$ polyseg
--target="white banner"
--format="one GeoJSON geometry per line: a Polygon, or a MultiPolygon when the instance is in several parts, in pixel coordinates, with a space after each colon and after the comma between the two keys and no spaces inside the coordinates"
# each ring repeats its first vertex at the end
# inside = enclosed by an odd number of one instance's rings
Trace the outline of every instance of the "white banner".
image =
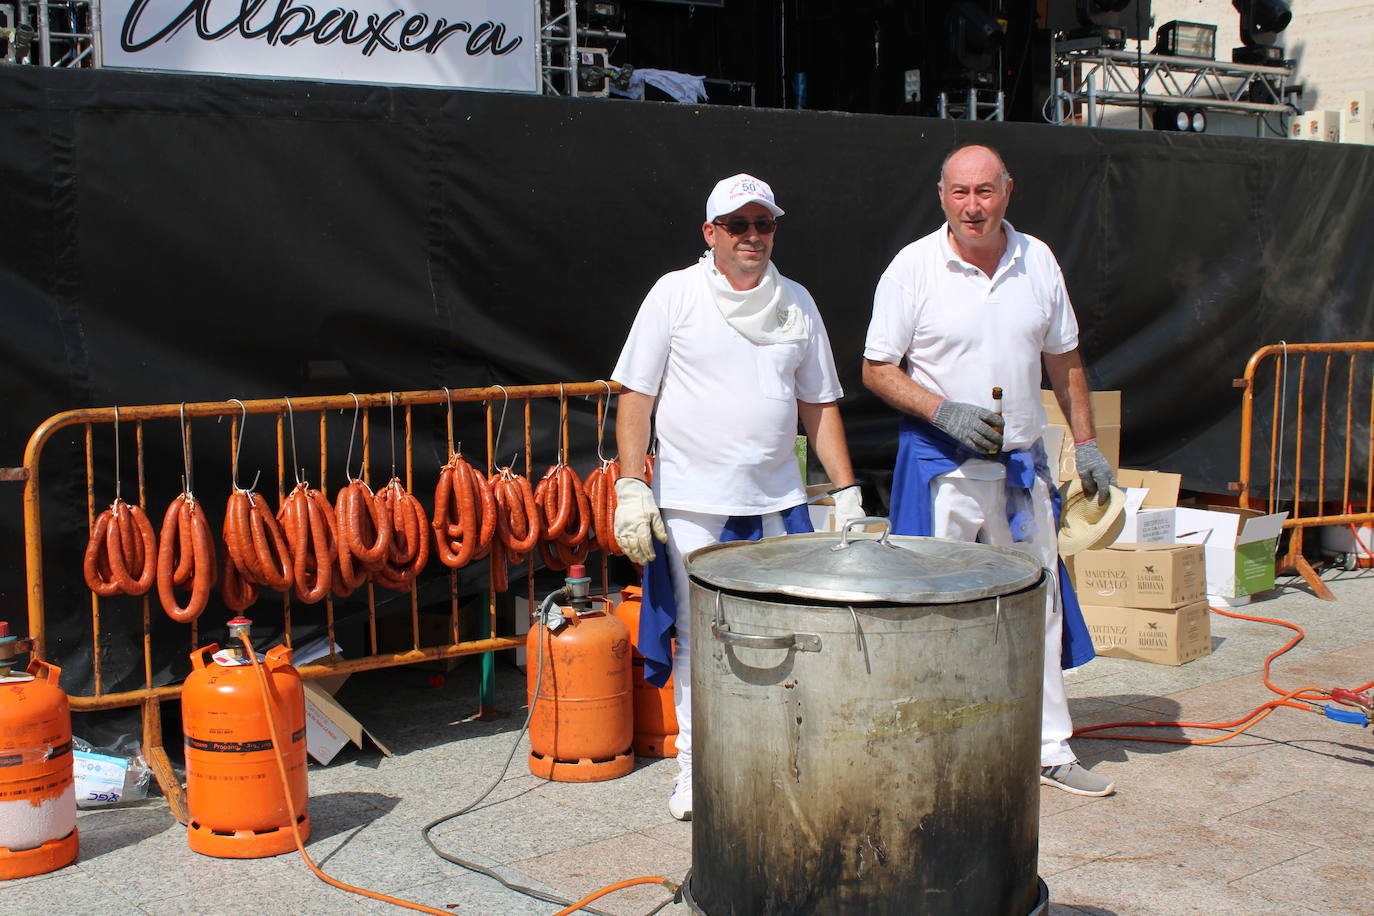
{"type": "Polygon", "coordinates": [[[399,0],[339,0],[103,0],[101,35],[104,66],[114,67],[406,85],[540,91],[538,0],[399,0]]]}

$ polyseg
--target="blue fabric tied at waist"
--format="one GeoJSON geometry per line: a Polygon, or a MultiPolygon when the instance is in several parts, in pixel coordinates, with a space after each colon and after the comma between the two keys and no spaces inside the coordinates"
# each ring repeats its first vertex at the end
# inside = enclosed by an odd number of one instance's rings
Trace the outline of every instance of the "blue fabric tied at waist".
{"type": "MultiPolygon", "coordinates": [[[[1007,517],[1013,540],[1020,543],[1035,535],[1035,516],[1031,493],[1037,475],[1045,481],[1057,525],[1061,509],[1061,495],[1050,474],[1044,446],[1039,439],[1030,449],[1019,449],[992,456],[975,452],[926,421],[908,416],[902,419],[899,429],[899,444],[891,495],[891,517],[893,534],[931,536],[933,531],[933,507],[930,484],[936,478],[957,468],[968,459],[998,460],[1006,467],[1007,517]]],[[[1057,577],[1064,616],[1061,667],[1067,669],[1077,667],[1093,659],[1095,652],[1070,578],[1060,557],[1057,562],[1057,577]]]]}
{"type": "MultiPolygon", "coordinates": [[[[662,688],[672,674],[673,661],[672,642],[676,632],[677,604],[664,544],[656,547],[656,557],[644,566],[638,640],[638,650],[645,660],[645,681],[662,688]]],[[[762,537],[763,515],[750,516],[733,516],[728,519],[718,539],[720,543],[744,540],[756,541],[762,537]]],[[[814,530],[805,503],[781,511],[786,534],[810,533],[814,530]]]]}

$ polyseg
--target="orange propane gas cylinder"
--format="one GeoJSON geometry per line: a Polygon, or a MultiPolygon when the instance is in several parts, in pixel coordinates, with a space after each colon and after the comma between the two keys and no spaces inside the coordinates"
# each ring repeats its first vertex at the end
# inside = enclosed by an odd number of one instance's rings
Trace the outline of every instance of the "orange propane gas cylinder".
{"type": "Polygon", "coordinates": [[[634,730],[633,745],[636,755],[647,757],[676,757],[678,726],[675,712],[673,679],[671,675],[663,687],[657,687],[644,680],[645,660],[638,650],[638,633],[642,594],[642,588],[627,585],[622,591],[622,599],[613,612],[628,628],[632,645],[634,730]]]}
{"type": "Polygon", "coordinates": [[[531,708],[529,769],[534,775],[555,781],[586,782],[614,779],[632,771],[634,762],[632,743],[633,719],[630,634],[623,622],[605,611],[592,611],[587,597],[589,583],[582,566],[571,565],[564,589],[546,599],[527,636],[527,688],[531,708]],[[560,606],[554,601],[561,596],[567,603],[560,606]]]}
{"type": "MultiPolygon", "coordinates": [[[[221,858],[257,858],[281,854],[295,849],[289,811],[282,789],[258,676],[238,640],[237,631],[246,631],[250,621],[240,618],[229,621],[232,646],[222,651],[214,644],[190,654],[194,669],[183,685],[182,700],[186,755],[189,846],[193,851],[221,858]]],[[[280,645],[268,651],[261,665],[268,680],[270,697],[279,731],[274,738],[283,756],[302,840],[309,836],[304,694],[301,679],[290,663],[291,649],[280,645]]]]}
{"type": "MultiPolygon", "coordinates": [[[[60,668],[41,661],[31,661],[26,673],[11,673],[4,659],[0,659],[0,879],[11,879],[46,873],[73,863],[78,852],[70,711],[67,696],[58,686],[60,668]]],[[[0,632],[0,643],[13,644],[6,624],[0,632]]]]}

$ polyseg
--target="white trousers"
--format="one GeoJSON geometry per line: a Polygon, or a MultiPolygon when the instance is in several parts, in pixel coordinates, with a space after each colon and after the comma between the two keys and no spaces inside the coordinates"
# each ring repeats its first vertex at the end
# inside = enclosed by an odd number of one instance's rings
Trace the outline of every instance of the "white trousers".
{"type": "Polygon", "coordinates": [[[1067,742],[1073,730],[1066,696],[1061,662],[1063,617],[1057,584],[1058,555],[1057,533],[1046,483],[1037,477],[1032,494],[1036,531],[1030,540],[1014,543],[1006,515],[1006,484],[1004,480],[976,480],[942,475],[931,482],[933,513],[933,532],[935,536],[1016,549],[1034,558],[1049,572],[1053,584],[1047,591],[1045,620],[1041,749],[1041,766],[1048,766],[1072,762],[1076,759],[1067,742]]]}
{"type": "MultiPolygon", "coordinates": [[[[690,595],[684,557],[698,548],[717,543],[729,516],[664,508],[661,512],[668,535],[666,550],[677,608],[676,631],[673,666],[674,702],[679,731],[676,743],[680,773],[690,778],[692,762],[691,683],[690,643],[691,623],[690,595]]],[[[786,532],[781,513],[771,513],[763,516],[762,531],[764,537],[780,536],[786,532]]]]}

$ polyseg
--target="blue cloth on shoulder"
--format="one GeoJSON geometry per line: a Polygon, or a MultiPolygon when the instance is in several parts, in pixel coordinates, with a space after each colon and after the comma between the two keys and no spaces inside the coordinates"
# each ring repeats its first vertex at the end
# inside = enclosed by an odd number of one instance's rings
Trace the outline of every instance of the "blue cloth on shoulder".
{"type": "MultiPolygon", "coordinates": [[[[656,551],[656,557],[644,566],[641,610],[639,619],[638,650],[645,660],[645,680],[655,686],[664,686],[672,673],[673,661],[672,645],[677,617],[677,604],[665,549],[661,545],[656,551]]],[[[762,536],[763,515],[749,516],[730,516],[717,540],[722,543],[743,540],[759,540],[762,536]]],[[[808,533],[813,531],[806,503],[781,511],[786,534],[808,533]]]]}
{"type": "MultiPolygon", "coordinates": [[[[976,453],[924,420],[908,416],[902,419],[899,429],[899,444],[891,495],[891,519],[893,534],[931,536],[933,529],[933,508],[930,485],[934,478],[953,470],[970,458],[1001,461],[1006,468],[1008,522],[1015,542],[1026,540],[1034,534],[1034,515],[1030,492],[1037,475],[1046,481],[1056,523],[1060,515],[1061,495],[1051,479],[1044,447],[1038,440],[1032,448],[1011,451],[992,456],[976,453]]],[[[1077,667],[1095,658],[1095,652],[1070,578],[1061,557],[1056,564],[1062,609],[1064,613],[1061,667],[1067,669],[1077,667]]]]}

